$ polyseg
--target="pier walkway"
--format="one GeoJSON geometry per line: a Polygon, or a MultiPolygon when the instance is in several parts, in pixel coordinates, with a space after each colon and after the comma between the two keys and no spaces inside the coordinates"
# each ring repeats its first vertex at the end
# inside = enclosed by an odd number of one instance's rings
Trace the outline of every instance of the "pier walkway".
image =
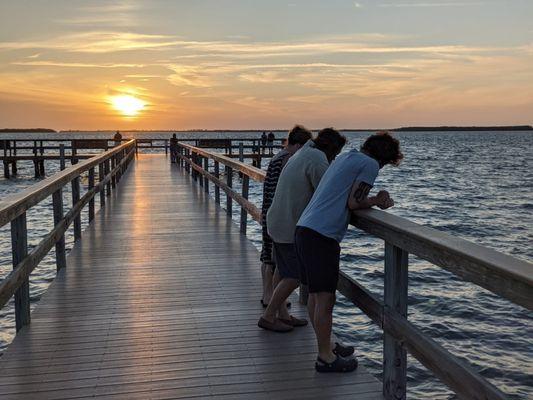
{"type": "MultiPolygon", "coordinates": [[[[94,397],[112,399],[214,398],[219,399],[382,399],[382,384],[361,367],[353,374],[316,374],[314,370],[315,342],[311,327],[300,328],[288,334],[276,334],[261,330],[255,325],[262,310],[259,300],[260,288],[258,252],[213,200],[192,179],[183,169],[171,166],[165,155],[140,155],[121,178],[119,190],[114,191],[67,258],[67,267],[61,270],[31,316],[31,324],[23,327],[0,360],[0,399],[66,399],[94,397]]],[[[294,297],[292,312],[299,316],[305,316],[305,310],[294,297]]]]}

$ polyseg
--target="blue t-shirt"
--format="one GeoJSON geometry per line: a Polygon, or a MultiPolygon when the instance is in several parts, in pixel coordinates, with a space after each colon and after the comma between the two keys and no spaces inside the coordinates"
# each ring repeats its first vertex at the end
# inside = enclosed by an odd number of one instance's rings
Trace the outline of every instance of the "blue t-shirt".
{"type": "Polygon", "coordinates": [[[350,212],[348,208],[348,198],[354,183],[358,181],[373,185],[379,171],[379,163],[374,159],[356,150],[352,150],[337,157],[324,174],[312,198],[299,219],[297,226],[307,227],[323,235],[341,242],[347,230],[350,218],[350,212]]]}

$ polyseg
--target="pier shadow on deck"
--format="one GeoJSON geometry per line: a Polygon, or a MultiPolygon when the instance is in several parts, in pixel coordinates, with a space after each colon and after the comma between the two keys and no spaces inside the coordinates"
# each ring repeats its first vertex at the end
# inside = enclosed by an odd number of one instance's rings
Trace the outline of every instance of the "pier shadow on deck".
{"type": "MultiPolygon", "coordinates": [[[[0,359],[0,397],[8,399],[63,399],[94,397],[114,399],[212,398],[223,399],[335,399],[340,398],[381,399],[381,384],[363,368],[352,374],[318,374],[314,372],[315,342],[311,326],[300,328],[288,334],[276,334],[260,330],[256,324],[262,308],[259,302],[260,287],[259,254],[251,243],[191,178],[161,155],[140,155],[127,172],[105,207],[96,217],[68,257],[68,267],[59,274],[32,315],[32,324],[21,331],[0,359]]],[[[293,314],[305,316],[305,310],[293,298],[293,314]]]]}

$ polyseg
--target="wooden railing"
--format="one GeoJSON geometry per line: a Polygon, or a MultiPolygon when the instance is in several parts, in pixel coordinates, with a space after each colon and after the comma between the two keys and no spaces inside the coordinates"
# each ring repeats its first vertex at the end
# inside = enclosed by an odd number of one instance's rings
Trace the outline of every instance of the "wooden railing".
{"type": "Polygon", "coordinates": [[[88,203],[88,218],[90,223],[95,217],[95,195],[100,192],[100,206],[104,207],[106,195],[110,195],[135,154],[135,141],[131,140],[119,146],[63,170],[23,191],[7,197],[0,201],[0,227],[11,223],[13,269],[0,283],[0,309],[15,295],[15,307],[16,331],[30,323],[29,277],[32,272],[55,245],[56,266],[58,271],[66,266],[65,233],[71,224],[73,224],[75,242],[81,238],[81,212],[88,203]],[[26,214],[27,210],[52,195],[54,227],[28,254],[26,214]],[[63,213],[63,187],[71,183],[72,206],[68,212],[63,213]],[[88,172],[88,191],[80,198],[80,177],[84,172],[88,172]],[[95,167],[98,167],[98,183],[95,183],[95,167]]]}
{"type": "MultiPolygon", "coordinates": [[[[383,370],[383,394],[388,399],[406,399],[407,364],[406,355],[407,350],[438,378],[462,398],[475,399],[505,399],[505,394],[478,374],[474,369],[459,359],[412,324],[407,319],[408,269],[408,255],[413,254],[453,273],[463,279],[469,281],[528,309],[533,311],[533,265],[529,263],[424,226],[382,211],[372,209],[354,212],[351,224],[385,241],[385,279],[383,301],[341,270],[337,289],[357,306],[384,331],[383,370]]],[[[208,181],[214,183],[215,201],[220,204],[220,188],[227,196],[227,214],[232,215],[232,200],[241,206],[240,231],[246,234],[247,214],[260,224],[261,211],[248,200],[249,178],[262,183],[266,173],[259,169],[206,150],[180,143],[179,148],[180,164],[209,192],[208,181]],[[236,170],[242,177],[242,193],[233,191],[233,174],[236,170]],[[225,169],[226,181],[221,180],[220,169],[222,164],[225,169]],[[213,165],[213,173],[209,171],[209,159],[213,165]]]]}

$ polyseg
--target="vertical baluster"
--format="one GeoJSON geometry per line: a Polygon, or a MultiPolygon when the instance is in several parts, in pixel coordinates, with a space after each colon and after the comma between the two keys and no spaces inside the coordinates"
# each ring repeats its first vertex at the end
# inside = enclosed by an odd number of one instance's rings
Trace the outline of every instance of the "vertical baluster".
{"type": "MultiPolygon", "coordinates": [[[[214,174],[216,178],[220,178],[220,168],[219,163],[218,161],[214,161],[214,174]]],[[[218,204],[220,204],[220,188],[219,186],[215,184],[214,191],[215,189],[215,202],[218,204]]]]}
{"type": "MultiPolygon", "coordinates": [[[[233,171],[231,167],[226,166],[227,184],[230,188],[233,186],[233,171]]],[[[232,213],[232,199],[228,194],[226,197],[226,209],[227,215],[231,217],[232,213]]]]}
{"type": "MultiPolygon", "coordinates": [[[[72,208],[79,202],[80,198],[80,177],[78,176],[71,181],[72,193],[72,208]]],[[[81,237],[81,211],[74,219],[74,237],[76,243],[81,237]]]]}
{"type": "MultiPolygon", "coordinates": [[[[202,161],[203,157],[201,155],[197,155],[196,161],[196,165],[200,167],[202,167],[202,161]]],[[[204,185],[204,179],[202,174],[198,173],[199,183],[202,188],[204,185]]]]}
{"type": "MultiPolygon", "coordinates": [[[[110,171],[110,161],[108,158],[105,162],[104,160],[105,169],[105,173],[106,177],[109,175],[110,171]]],[[[109,196],[110,196],[111,192],[111,180],[109,180],[106,185],[106,195],[109,196]]]]}
{"type": "MultiPolygon", "coordinates": [[[[27,255],[27,232],[26,213],[24,213],[11,221],[11,230],[12,252],[13,269],[16,269],[17,265],[24,260],[27,255]]],[[[24,281],[15,293],[14,299],[15,303],[15,311],[16,329],[17,333],[23,326],[30,324],[30,306],[29,283],[29,279],[25,279],[24,281]]]]}
{"type": "MultiPolygon", "coordinates": [[[[52,196],[53,201],[53,205],[54,225],[56,225],[62,220],[63,216],[63,199],[62,188],[54,192],[52,196]]],[[[56,263],[57,271],[59,271],[66,266],[65,238],[63,234],[60,239],[56,242],[55,246],[56,254],[56,263]]]]}
{"type": "MultiPolygon", "coordinates": [[[[105,177],[105,168],[104,163],[100,163],[98,167],[99,179],[99,183],[103,181],[105,177]]],[[[100,208],[103,208],[105,205],[105,187],[102,186],[99,191],[100,195],[100,208]]]]}
{"type": "Polygon", "coordinates": [[[64,170],[65,168],[65,146],[64,144],[60,144],[59,150],[60,154],[60,170],[64,170]]]}
{"type": "MultiPolygon", "coordinates": [[[[242,234],[246,234],[247,228],[247,223],[248,215],[246,209],[243,207],[241,207],[241,212],[240,231],[242,234]]],[[[242,196],[246,199],[248,199],[249,189],[249,176],[244,174],[243,173],[242,186],[242,196]]]]}
{"type": "MultiPolygon", "coordinates": [[[[408,253],[402,249],[386,242],[385,245],[385,276],[384,293],[385,307],[407,318],[408,269],[408,253]]],[[[406,351],[402,344],[390,335],[386,333],[384,334],[383,379],[383,393],[386,399],[406,399],[406,382],[407,378],[406,363],[406,351]]]]}
{"type": "Polygon", "coordinates": [[[242,162],[244,161],[244,147],[243,142],[239,142],[239,161],[242,162]]]}
{"type": "MultiPolygon", "coordinates": [[[[204,177],[204,189],[205,193],[209,193],[209,186],[208,182],[209,182],[207,177],[204,177]]],[[[207,173],[208,172],[209,160],[206,156],[204,159],[204,169],[207,173]]]]}
{"type": "MultiPolygon", "coordinates": [[[[95,204],[94,195],[89,201],[88,213],[88,217],[89,223],[94,219],[95,211],[95,204]]],[[[94,188],[95,178],[95,172],[94,167],[93,167],[89,169],[88,176],[88,189],[89,191],[93,189],[94,188]]]]}
{"type": "MultiPolygon", "coordinates": [[[[116,165],[116,159],[114,155],[109,159],[110,165],[110,170],[109,172],[113,171],[116,165]]],[[[116,185],[116,176],[114,175],[112,175],[111,180],[111,185],[112,189],[115,189],[116,185]]]]}

